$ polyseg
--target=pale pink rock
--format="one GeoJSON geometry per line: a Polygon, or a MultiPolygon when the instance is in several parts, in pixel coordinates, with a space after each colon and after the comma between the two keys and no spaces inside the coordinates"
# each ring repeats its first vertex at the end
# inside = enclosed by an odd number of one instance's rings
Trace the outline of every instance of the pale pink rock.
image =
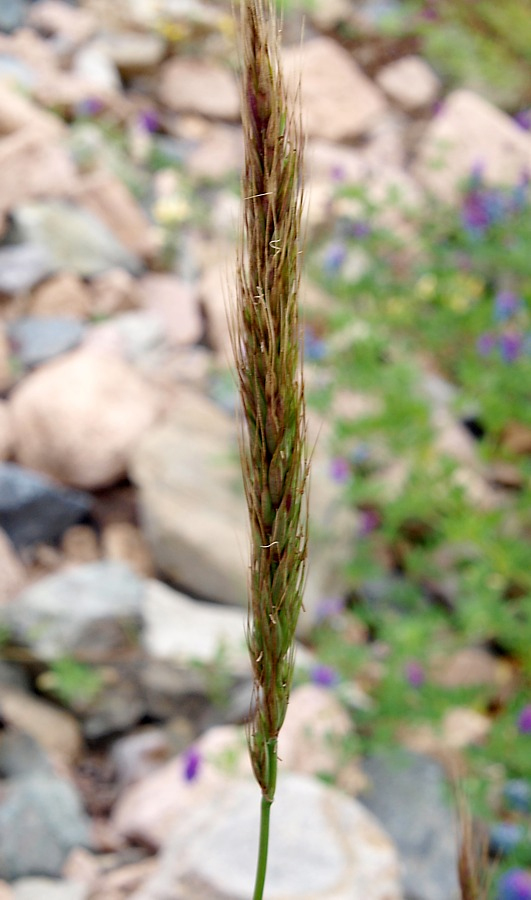
{"type": "Polygon", "coordinates": [[[460,89],[450,94],[428,128],[419,146],[413,172],[425,187],[441,198],[448,200],[456,197],[459,183],[479,166],[486,182],[509,185],[518,183],[524,172],[531,170],[531,136],[525,132],[508,116],[483,98],[468,90],[460,89]]]}
{"type": "Polygon", "coordinates": [[[352,733],[352,725],[350,717],[341,703],[329,689],[311,684],[306,684],[293,690],[290,699],[287,716],[279,737],[279,755],[285,768],[304,774],[337,776],[341,767],[342,745],[345,738],[352,733]]]}
{"type": "Polygon", "coordinates": [[[73,197],[76,202],[103,221],[124,246],[133,252],[145,258],[149,258],[155,250],[154,231],[142,209],[122,181],[110,173],[103,171],[97,171],[81,178],[76,186],[73,197]]]}
{"type": "Polygon", "coordinates": [[[149,578],[154,577],[155,569],[153,560],[146,541],[141,531],[134,524],[127,522],[115,522],[107,524],[102,535],[102,548],[104,556],[109,559],[124,562],[140,577],[149,578]]]}
{"type": "Polygon", "coordinates": [[[363,134],[386,109],[386,102],[381,92],[366,76],[350,54],[331,38],[313,38],[300,46],[290,47],[283,52],[283,59],[287,80],[293,87],[297,85],[300,77],[303,118],[306,131],[310,137],[317,137],[333,141],[347,141],[363,134]]]}
{"type": "Polygon", "coordinates": [[[38,30],[42,31],[46,34],[52,34],[71,45],[76,46],[86,41],[93,36],[98,27],[98,21],[95,15],[87,9],[80,9],[60,0],[41,0],[31,6],[28,17],[28,23],[38,30]]]}
{"type": "Polygon", "coordinates": [[[0,213],[9,212],[15,207],[29,200],[63,196],[75,190],[77,175],[73,163],[66,149],[58,142],[50,139],[48,134],[44,134],[39,126],[28,125],[0,140],[0,213]]]}
{"type": "Polygon", "coordinates": [[[229,314],[230,306],[236,295],[236,260],[233,252],[223,261],[212,265],[205,269],[201,278],[199,286],[199,297],[205,314],[206,330],[206,335],[209,346],[215,351],[221,363],[229,366],[233,358],[230,333],[229,314]]]}
{"type": "Polygon", "coordinates": [[[66,562],[76,565],[93,562],[101,558],[97,535],[93,528],[87,525],[74,525],[67,529],[63,535],[61,541],[61,550],[64,556],[66,562]]]}
{"type": "Polygon", "coordinates": [[[0,529],[0,605],[10,602],[21,592],[26,583],[26,575],[23,565],[4,530],[0,529]]]}
{"type": "Polygon", "coordinates": [[[83,743],[80,727],[74,717],[69,713],[48,702],[15,688],[2,685],[2,717],[10,725],[28,733],[56,761],[70,767],[77,762],[81,754],[83,743]]]}
{"type": "Polygon", "coordinates": [[[126,271],[122,269],[113,269],[95,277],[91,282],[90,289],[92,295],[91,304],[92,315],[105,317],[132,310],[138,309],[142,302],[137,280],[126,271]]]}
{"type": "Polygon", "coordinates": [[[428,64],[418,56],[410,55],[394,61],[383,67],[379,72],[376,78],[376,83],[389,97],[408,111],[415,111],[434,103],[440,90],[440,80],[428,64]]]}
{"type": "Polygon", "coordinates": [[[0,135],[4,136],[12,133],[26,126],[31,125],[36,128],[38,126],[40,132],[43,136],[47,134],[51,137],[61,134],[63,127],[56,117],[40,109],[20,92],[14,88],[10,87],[8,83],[0,82],[0,135]]]}
{"type": "Polygon", "coordinates": [[[509,685],[514,679],[514,675],[511,665],[502,659],[498,659],[482,647],[465,647],[449,656],[447,654],[433,659],[431,676],[436,684],[452,689],[482,686],[499,690],[509,685]]]}
{"type": "Polygon", "coordinates": [[[183,345],[196,343],[202,335],[202,323],[198,304],[194,289],[180,278],[167,274],[150,273],[142,277],[139,282],[139,288],[142,304],[144,308],[157,316],[164,324],[168,342],[177,345],[183,345]]]}
{"type": "Polygon", "coordinates": [[[83,488],[94,489],[112,484],[125,475],[129,455],[139,439],[159,417],[163,407],[159,393],[145,383],[130,366],[115,358],[80,350],[42,366],[26,378],[14,391],[11,402],[15,434],[16,457],[21,464],[50,475],[67,484],[83,488]]]}
{"type": "Polygon", "coordinates": [[[173,111],[181,113],[193,113],[231,121],[239,119],[240,103],[236,81],[227,68],[205,59],[186,57],[176,57],[163,64],[160,70],[158,92],[159,100],[173,111]]]}
{"type": "Polygon", "coordinates": [[[221,124],[212,123],[209,127],[206,135],[192,151],[187,160],[188,171],[196,178],[212,181],[219,181],[236,172],[240,172],[243,162],[243,142],[241,129],[221,124]]]}
{"type": "MultiPolygon", "coordinates": [[[[13,383],[14,375],[11,359],[11,348],[6,334],[4,325],[0,321],[0,392],[4,391],[13,383]]],[[[6,426],[6,421],[4,415],[4,430],[6,426]]]]}
{"type": "Polygon", "coordinates": [[[2,881],[0,883],[0,900],[16,900],[15,895],[9,885],[6,882],[2,881]]]}
{"type": "Polygon", "coordinates": [[[89,289],[79,277],[72,273],[65,272],[54,276],[38,286],[34,291],[30,300],[28,313],[31,315],[69,317],[80,319],[85,319],[91,315],[91,294],[89,289]]]}

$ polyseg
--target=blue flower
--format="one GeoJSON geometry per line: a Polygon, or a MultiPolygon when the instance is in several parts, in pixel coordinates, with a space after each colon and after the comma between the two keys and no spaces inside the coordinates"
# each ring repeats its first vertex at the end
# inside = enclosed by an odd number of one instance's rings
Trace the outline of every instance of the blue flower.
{"type": "Polygon", "coordinates": [[[514,292],[508,291],[500,291],[496,296],[494,300],[494,316],[496,321],[503,322],[515,315],[521,307],[521,300],[514,292]]]}
{"type": "Polygon", "coordinates": [[[498,883],[497,900],[531,900],[531,873],[522,869],[514,868],[507,871],[500,879],[498,883]]]}
{"type": "Polygon", "coordinates": [[[323,269],[329,274],[336,274],[342,267],[345,261],[347,253],[345,245],[340,242],[331,242],[325,249],[323,260],[323,269]]]}

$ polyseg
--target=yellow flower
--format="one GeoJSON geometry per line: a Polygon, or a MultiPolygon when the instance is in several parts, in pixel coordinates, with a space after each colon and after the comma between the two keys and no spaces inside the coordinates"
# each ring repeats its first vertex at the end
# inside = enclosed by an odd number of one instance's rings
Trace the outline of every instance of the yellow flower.
{"type": "Polygon", "coordinates": [[[437,281],[434,275],[430,274],[425,274],[417,281],[415,290],[416,296],[420,299],[431,299],[435,292],[437,285],[437,281]]]}
{"type": "Polygon", "coordinates": [[[159,224],[169,227],[181,223],[189,217],[191,211],[189,203],[182,197],[175,196],[171,197],[162,197],[154,204],[152,212],[155,219],[159,224]]]}

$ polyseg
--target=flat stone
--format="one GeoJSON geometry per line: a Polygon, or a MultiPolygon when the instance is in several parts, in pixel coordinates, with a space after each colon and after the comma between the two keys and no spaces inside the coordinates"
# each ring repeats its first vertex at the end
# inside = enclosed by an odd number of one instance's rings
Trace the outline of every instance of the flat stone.
{"type": "Polygon", "coordinates": [[[3,619],[5,625],[16,639],[29,647],[37,658],[48,661],[65,657],[74,657],[88,662],[110,660],[118,653],[134,645],[141,623],[143,596],[143,584],[125,565],[116,562],[103,561],[77,566],[42,578],[20,594],[16,603],[7,607],[3,619]]]}
{"type": "Polygon", "coordinates": [[[97,44],[102,51],[111,61],[123,77],[128,78],[137,75],[153,72],[162,61],[166,51],[166,43],[163,37],[153,32],[122,31],[119,33],[109,34],[104,37],[100,37],[97,44]]]}
{"type": "Polygon", "coordinates": [[[303,120],[306,133],[310,136],[333,141],[347,141],[362,135],[386,109],[386,101],[377,87],[367,78],[350,53],[330,38],[321,37],[309,40],[302,45],[286,49],[282,55],[287,81],[296,87],[300,75],[303,120]]]}
{"type": "Polygon", "coordinates": [[[422,58],[413,55],[400,58],[383,67],[378,73],[376,83],[391,99],[398,103],[405,109],[413,112],[434,103],[442,86],[439,79],[430,67],[422,58]]]}
{"type": "Polygon", "coordinates": [[[243,142],[241,129],[231,126],[216,123],[212,123],[203,138],[187,157],[187,170],[195,178],[206,181],[219,182],[240,171],[243,164],[243,142]]]}
{"type": "MultiPolygon", "coordinates": [[[[0,605],[10,602],[18,595],[25,585],[26,581],[26,576],[24,568],[21,561],[18,557],[13,546],[6,533],[0,527],[0,571],[2,575],[0,582],[0,605]]],[[[1,511],[0,513],[0,521],[2,520],[1,511]]]]}
{"type": "Polygon", "coordinates": [[[14,883],[14,900],[88,900],[90,890],[89,886],[76,881],[58,880],[39,878],[23,878],[14,883]]]}
{"type": "Polygon", "coordinates": [[[17,245],[0,247],[0,292],[13,295],[24,293],[32,288],[44,278],[50,274],[54,267],[50,254],[42,247],[29,243],[25,243],[17,245]]]}
{"type": "Polygon", "coordinates": [[[52,543],[63,534],[66,529],[85,517],[89,513],[92,502],[90,496],[80,491],[68,489],[40,474],[10,462],[0,463],[0,521],[4,530],[17,549],[39,543],[52,543]]]}
{"type": "Polygon", "coordinates": [[[67,202],[57,200],[20,206],[15,211],[14,218],[23,240],[41,247],[50,257],[54,269],[62,269],[87,278],[116,267],[123,268],[133,273],[138,273],[142,267],[139,258],[125,247],[109,229],[106,224],[90,212],[67,202]]]}
{"type": "MultiPolygon", "coordinates": [[[[43,130],[42,123],[38,121],[0,139],[0,213],[4,214],[11,211],[21,204],[42,198],[64,196],[74,189],[76,178],[75,167],[65,147],[56,140],[50,140],[48,122],[43,130]]],[[[25,243],[39,243],[28,238],[25,243]]]]}
{"type": "Polygon", "coordinates": [[[90,286],[91,296],[91,310],[93,315],[105,317],[137,309],[141,303],[141,299],[137,281],[132,277],[130,273],[122,269],[113,269],[93,278],[90,286]]]}
{"type": "Polygon", "coordinates": [[[84,326],[74,319],[66,317],[37,317],[27,316],[10,321],[7,326],[7,332],[14,354],[24,367],[31,368],[39,365],[74,348],[81,342],[84,332],[84,326]]]}
{"type": "Polygon", "coordinates": [[[432,121],[419,145],[413,173],[425,187],[441,198],[447,200],[456,197],[459,183],[471,174],[475,167],[481,166],[482,175],[487,182],[506,185],[514,185],[518,183],[523,173],[531,169],[531,136],[525,132],[507,115],[479,96],[468,90],[460,89],[450,94],[445,100],[442,108],[432,121]]]}
{"type": "Polygon", "coordinates": [[[89,290],[79,277],[71,273],[59,273],[36,287],[30,300],[28,313],[33,316],[65,317],[82,320],[89,317],[91,313],[91,295],[89,290]]]}
{"type": "Polygon", "coordinates": [[[180,113],[193,113],[210,117],[231,120],[238,120],[240,109],[239,95],[236,81],[227,68],[209,60],[189,57],[175,57],[162,65],[159,71],[158,95],[161,102],[174,111],[180,113]]]}
{"type": "Polygon", "coordinates": [[[457,860],[458,846],[455,814],[448,803],[444,776],[441,767],[434,761],[416,754],[401,751],[393,754],[372,757],[365,762],[363,768],[370,781],[370,788],[361,798],[363,802],[382,824],[396,844],[403,866],[403,890],[408,900],[457,900],[461,897],[457,877],[457,860]]]}
{"type": "Polygon", "coordinates": [[[222,652],[225,665],[235,674],[250,674],[250,663],[245,641],[245,629],[246,615],[242,609],[232,609],[195,601],[157,581],[149,581],[147,587],[143,607],[144,632],[143,641],[146,652],[152,657],[189,665],[197,662],[213,664],[222,652]]]}
{"type": "Polygon", "coordinates": [[[176,276],[163,274],[151,273],[142,277],[139,282],[140,297],[144,308],[157,317],[162,324],[169,343],[179,346],[196,343],[202,336],[203,326],[198,303],[196,293],[190,285],[176,276]]]}
{"type": "Polygon", "coordinates": [[[60,876],[62,866],[69,852],[76,846],[89,846],[89,822],[82,810],[80,799],[70,782],[47,773],[12,779],[5,788],[0,808],[0,876],[8,880],[13,880],[31,875],[60,876]],[[22,845],[25,853],[19,852],[22,845]]]}
{"type": "Polygon", "coordinates": [[[51,114],[44,111],[6,81],[0,79],[0,135],[5,136],[29,125],[33,125],[37,122],[39,126],[39,131],[42,136],[47,129],[50,136],[60,134],[62,129],[59,120],[51,114]]]}
{"type": "Polygon", "coordinates": [[[53,773],[53,768],[51,758],[47,753],[32,736],[25,732],[13,727],[5,727],[5,722],[0,734],[0,778],[5,779],[40,772],[53,773]]]}
{"type": "MultiPolygon", "coordinates": [[[[267,891],[271,900],[293,900],[311,897],[335,900],[397,900],[401,895],[398,883],[398,865],[394,849],[376,821],[355,801],[347,798],[336,790],[302,775],[284,774],[279,780],[272,816],[274,823],[271,833],[267,891]]],[[[156,873],[141,889],[133,894],[133,900],[155,900],[164,896],[177,895],[185,900],[203,896],[246,900],[252,893],[256,849],[258,842],[257,786],[251,781],[234,780],[214,789],[173,827],[156,873]]]]}
{"type": "Polygon", "coordinates": [[[19,688],[3,684],[0,703],[2,717],[10,728],[27,735],[36,742],[55,764],[59,763],[62,767],[71,767],[79,761],[83,745],[80,728],[75,718],[68,712],[19,688]]]}
{"type": "MultiPolygon", "coordinates": [[[[10,412],[8,403],[4,401],[0,400],[0,463],[8,460],[12,453],[14,445],[14,438],[10,412]]],[[[0,358],[0,385],[2,385],[2,363],[0,358]]],[[[10,379],[7,378],[3,385],[8,387],[10,379]]],[[[0,331],[0,357],[1,355],[1,333],[0,331]]],[[[10,375],[9,371],[6,375],[10,375]]]]}
{"type": "Polygon", "coordinates": [[[62,0],[40,0],[32,5],[27,20],[30,25],[48,35],[53,35],[71,48],[83,43],[92,37],[98,28],[98,19],[90,10],[78,8],[62,0]]]}
{"type": "Polygon", "coordinates": [[[47,474],[73,486],[91,489],[108,486],[125,475],[128,457],[140,438],[155,422],[162,412],[161,395],[141,379],[132,368],[118,359],[84,351],[76,351],[42,366],[26,377],[13,393],[11,400],[17,458],[22,464],[47,474]]]}
{"type": "Polygon", "coordinates": [[[29,0],[3,0],[0,12],[0,30],[8,32],[13,31],[22,25],[28,9],[29,0]]]}

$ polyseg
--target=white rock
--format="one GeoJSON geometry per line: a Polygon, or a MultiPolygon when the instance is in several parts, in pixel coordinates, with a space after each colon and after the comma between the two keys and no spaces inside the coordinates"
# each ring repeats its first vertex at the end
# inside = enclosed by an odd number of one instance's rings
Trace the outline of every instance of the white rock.
{"type": "Polygon", "coordinates": [[[14,884],[14,889],[13,900],[87,900],[89,893],[89,886],[73,881],[62,881],[54,879],[38,878],[25,878],[17,880],[14,884]]]}
{"type": "Polygon", "coordinates": [[[283,56],[286,77],[292,87],[297,85],[300,77],[303,118],[307,134],[311,137],[318,137],[333,141],[346,141],[362,135],[386,108],[386,102],[380,91],[364,74],[351,55],[336,42],[328,38],[315,38],[304,43],[301,47],[292,47],[285,50],[283,56]]]}
{"type": "Polygon", "coordinates": [[[427,63],[419,57],[411,55],[394,61],[383,67],[377,75],[376,82],[383,91],[393,100],[409,111],[414,111],[433,103],[436,99],[441,87],[439,79],[427,63]]]}
{"type": "Polygon", "coordinates": [[[143,606],[143,641],[145,649],[151,657],[187,664],[215,662],[222,650],[224,662],[233,673],[250,675],[250,664],[245,639],[245,629],[246,615],[242,609],[226,607],[195,601],[157,581],[152,580],[147,583],[143,606]]]}
{"type": "Polygon", "coordinates": [[[531,170],[531,137],[515,124],[511,118],[484,99],[468,90],[457,90],[447,97],[442,108],[431,123],[419,146],[413,171],[424,186],[443,199],[450,199],[456,196],[459,182],[469,175],[475,166],[481,166],[483,176],[488,182],[508,185],[517,183],[524,172],[531,170]]]}
{"type": "MultiPolygon", "coordinates": [[[[316,900],[397,900],[401,897],[397,859],[393,846],[376,821],[361,805],[328,786],[303,775],[285,774],[279,780],[272,816],[274,823],[271,832],[267,895],[272,900],[307,900],[310,896],[316,900]]],[[[168,896],[178,896],[183,900],[196,900],[200,892],[206,896],[227,896],[234,900],[248,900],[252,892],[258,837],[258,814],[259,792],[253,781],[237,780],[221,785],[175,824],[161,858],[159,871],[133,896],[133,900],[161,900],[168,896]]]]}
{"type": "Polygon", "coordinates": [[[178,277],[168,274],[151,273],[144,276],[139,283],[139,289],[141,301],[145,308],[158,318],[163,326],[168,342],[174,345],[194,344],[200,339],[202,331],[202,322],[195,292],[191,286],[178,277]]]}
{"type": "Polygon", "coordinates": [[[181,113],[196,113],[215,118],[234,120],[238,119],[240,106],[236,81],[227,68],[205,59],[181,57],[175,57],[162,65],[159,75],[159,99],[172,110],[181,113]]]}
{"type": "Polygon", "coordinates": [[[76,8],[61,0],[41,0],[31,6],[28,16],[28,23],[47,34],[53,34],[71,46],[76,46],[91,38],[98,28],[98,19],[88,10],[76,8]]]}
{"type": "Polygon", "coordinates": [[[40,367],[21,382],[12,395],[11,406],[15,437],[16,459],[23,465],[48,474],[67,484],[91,489],[110,485],[124,475],[129,455],[142,435],[152,426],[163,410],[159,393],[144,382],[131,367],[117,359],[85,351],[75,351],[40,367]]]}

